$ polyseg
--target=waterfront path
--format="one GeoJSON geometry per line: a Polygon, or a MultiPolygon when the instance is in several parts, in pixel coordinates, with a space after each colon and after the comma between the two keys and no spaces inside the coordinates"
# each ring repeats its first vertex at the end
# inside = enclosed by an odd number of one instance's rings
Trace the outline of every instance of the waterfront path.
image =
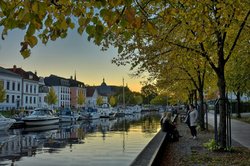
{"type": "MultiPolygon", "coordinates": [[[[233,119],[231,119],[231,135],[233,140],[241,144],[241,145],[250,149],[250,124],[233,119]]],[[[214,113],[208,113],[208,123],[212,126],[214,126],[214,113]]],[[[219,125],[219,115],[217,116],[218,122],[219,125]]]]}

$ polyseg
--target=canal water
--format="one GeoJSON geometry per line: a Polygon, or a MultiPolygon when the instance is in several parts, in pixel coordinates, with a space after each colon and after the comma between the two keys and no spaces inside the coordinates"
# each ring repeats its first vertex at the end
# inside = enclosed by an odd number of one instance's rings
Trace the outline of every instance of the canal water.
{"type": "Polygon", "coordinates": [[[11,129],[7,131],[0,131],[0,165],[31,166],[53,166],[57,165],[64,166],[116,166],[127,166],[131,164],[136,157],[156,134],[160,129],[159,119],[160,115],[156,113],[144,113],[142,114],[136,114],[122,118],[118,118],[113,120],[105,119],[101,119],[90,121],[80,121],[74,124],[66,123],[60,123],[57,125],[19,129],[11,129]]]}

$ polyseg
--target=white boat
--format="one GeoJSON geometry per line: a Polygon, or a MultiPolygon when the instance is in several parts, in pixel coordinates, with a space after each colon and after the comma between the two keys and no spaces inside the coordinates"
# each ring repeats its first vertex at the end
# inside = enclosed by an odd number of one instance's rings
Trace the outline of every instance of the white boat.
{"type": "Polygon", "coordinates": [[[117,107],[115,110],[115,117],[124,117],[125,115],[124,108],[120,107],[117,107]]]}
{"type": "Polygon", "coordinates": [[[12,125],[12,124],[16,122],[16,120],[15,119],[7,118],[0,114],[0,130],[8,130],[12,125]]]}
{"type": "Polygon", "coordinates": [[[99,119],[100,118],[100,114],[97,110],[97,109],[89,107],[90,108],[85,109],[80,112],[81,119],[88,120],[99,119]]]}
{"type": "Polygon", "coordinates": [[[132,107],[133,109],[133,113],[141,113],[142,108],[140,107],[142,106],[136,105],[132,107]]]}
{"type": "Polygon", "coordinates": [[[63,122],[73,122],[77,121],[80,117],[80,115],[76,112],[70,110],[72,109],[67,108],[62,110],[61,109],[59,116],[60,121],[63,122]]]}
{"type": "Polygon", "coordinates": [[[24,121],[25,125],[31,126],[35,126],[48,125],[55,124],[59,122],[59,117],[53,115],[52,113],[53,111],[49,109],[45,108],[40,108],[36,109],[29,115],[21,119],[24,121]]]}
{"type": "Polygon", "coordinates": [[[98,106],[98,113],[100,114],[100,118],[108,118],[114,114],[114,111],[113,113],[112,108],[110,104],[106,103],[102,104],[99,108],[98,106]]]}

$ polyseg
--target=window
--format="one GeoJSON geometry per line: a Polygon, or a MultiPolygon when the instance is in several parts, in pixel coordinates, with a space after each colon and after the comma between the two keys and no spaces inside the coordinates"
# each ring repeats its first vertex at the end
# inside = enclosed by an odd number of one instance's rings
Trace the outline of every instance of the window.
{"type": "Polygon", "coordinates": [[[31,88],[33,88],[31,84],[30,87],[30,93],[32,93],[33,89],[31,88]]]}
{"type": "Polygon", "coordinates": [[[36,85],[34,85],[34,93],[36,93],[36,85]]]}
{"type": "Polygon", "coordinates": [[[6,103],[9,103],[9,95],[6,95],[6,103]]]}
{"type": "Polygon", "coordinates": [[[28,93],[28,84],[26,84],[26,93],[28,93]]]}
{"type": "Polygon", "coordinates": [[[15,103],[15,97],[16,96],[12,95],[12,103],[15,103]]]}
{"type": "Polygon", "coordinates": [[[9,90],[10,90],[10,83],[11,82],[7,81],[7,85],[6,89],[9,90]]]}
{"type": "Polygon", "coordinates": [[[15,91],[15,82],[13,82],[12,85],[12,90],[15,91]]]}
{"type": "Polygon", "coordinates": [[[33,103],[36,104],[36,97],[33,98],[33,103]]]}
{"type": "Polygon", "coordinates": [[[25,101],[26,105],[28,102],[28,96],[26,96],[25,101]]]}
{"type": "Polygon", "coordinates": [[[32,97],[30,95],[30,104],[32,104],[32,97]]]}
{"type": "Polygon", "coordinates": [[[17,90],[20,91],[20,82],[18,82],[17,86],[17,90]]]}

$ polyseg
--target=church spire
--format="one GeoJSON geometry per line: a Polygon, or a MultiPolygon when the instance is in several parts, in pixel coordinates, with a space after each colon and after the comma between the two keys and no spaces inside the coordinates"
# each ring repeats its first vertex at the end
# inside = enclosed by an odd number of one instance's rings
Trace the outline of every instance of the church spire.
{"type": "Polygon", "coordinates": [[[74,80],[76,80],[76,71],[75,69],[74,80]]]}

